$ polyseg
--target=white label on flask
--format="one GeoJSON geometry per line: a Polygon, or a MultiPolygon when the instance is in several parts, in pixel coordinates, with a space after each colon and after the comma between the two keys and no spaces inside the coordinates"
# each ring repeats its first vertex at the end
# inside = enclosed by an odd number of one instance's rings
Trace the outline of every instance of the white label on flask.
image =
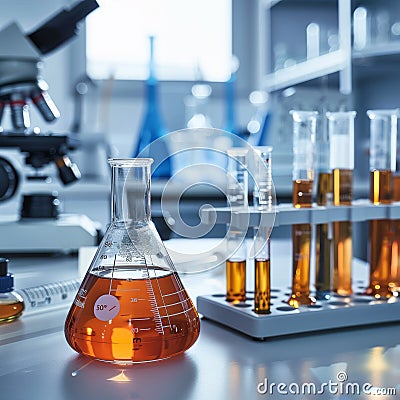
{"type": "Polygon", "coordinates": [[[96,318],[102,321],[106,321],[111,320],[117,316],[119,312],[120,308],[120,304],[118,300],[115,296],[106,294],[99,297],[96,301],[94,305],[94,314],[96,318]]]}

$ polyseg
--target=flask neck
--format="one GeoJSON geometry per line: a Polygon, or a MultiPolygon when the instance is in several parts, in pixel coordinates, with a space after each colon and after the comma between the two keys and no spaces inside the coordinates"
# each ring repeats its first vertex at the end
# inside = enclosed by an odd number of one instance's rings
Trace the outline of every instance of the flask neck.
{"type": "Polygon", "coordinates": [[[112,165],[112,191],[111,195],[112,199],[111,210],[111,221],[113,224],[120,223],[130,224],[141,223],[146,223],[150,221],[151,217],[151,200],[150,193],[151,171],[150,167],[151,163],[147,165],[112,165]]]}

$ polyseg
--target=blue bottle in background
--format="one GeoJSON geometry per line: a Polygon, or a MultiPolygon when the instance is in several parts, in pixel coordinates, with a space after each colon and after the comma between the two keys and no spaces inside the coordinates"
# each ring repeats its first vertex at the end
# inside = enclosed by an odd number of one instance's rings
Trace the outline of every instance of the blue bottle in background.
{"type": "Polygon", "coordinates": [[[133,153],[133,157],[150,157],[154,159],[152,178],[167,178],[171,177],[171,160],[169,154],[167,143],[163,140],[156,140],[163,137],[167,132],[162,121],[158,98],[158,81],[155,74],[154,45],[154,36],[150,36],[150,52],[149,75],[146,81],[146,110],[138,135],[138,139],[136,147],[133,153]]]}
{"type": "Polygon", "coordinates": [[[237,130],[235,116],[235,86],[236,76],[235,72],[232,72],[229,79],[225,83],[225,91],[226,113],[226,118],[224,130],[233,133],[237,134],[237,130]]]}
{"type": "MultiPolygon", "coordinates": [[[[235,91],[236,87],[236,73],[239,67],[239,61],[236,56],[232,56],[231,71],[230,78],[226,81],[224,85],[225,89],[225,112],[226,110],[225,119],[224,130],[234,134],[238,137],[242,139],[246,139],[244,132],[240,128],[237,123],[236,104],[236,95],[235,91]]],[[[234,141],[233,146],[241,146],[242,141],[234,141]]]]}

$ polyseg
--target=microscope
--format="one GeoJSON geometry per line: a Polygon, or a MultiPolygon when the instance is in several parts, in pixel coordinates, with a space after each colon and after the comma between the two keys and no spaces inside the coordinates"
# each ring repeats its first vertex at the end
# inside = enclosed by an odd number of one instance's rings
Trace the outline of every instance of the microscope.
{"type": "MultiPolygon", "coordinates": [[[[33,32],[25,34],[15,21],[0,31],[0,125],[5,116],[4,111],[8,109],[11,120],[12,129],[8,131],[0,127],[0,148],[16,149],[23,155],[25,164],[35,172],[26,179],[30,181],[45,181],[49,179],[40,171],[51,164],[56,167],[59,179],[64,185],[68,185],[80,179],[81,175],[77,165],[70,160],[69,153],[79,147],[79,139],[71,135],[50,133],[42,134],[38,128],[31,128],[30,117],[30,107],[34,106],[46,122],[53,122],[61,115],[48,92],[48,86],[41,76],[42,57],[57,49],[70,39],[77,33],[78,23],[99,6],[96,0],[83,0],[53,15],[33,32]]],[[[70,252],[78,250],[82,246],[98,245],[99,233],[99,226],[84,215],[66,214],[58,213],[59,201],[55,193],[38,193],[24,194],[19,217],[0,216],[0,253],[25,253],[70,252]]],[[[0,157],[0,203],[10,199],[16,194],[21,181],[21,175],[10,158],[0,157]]]]}

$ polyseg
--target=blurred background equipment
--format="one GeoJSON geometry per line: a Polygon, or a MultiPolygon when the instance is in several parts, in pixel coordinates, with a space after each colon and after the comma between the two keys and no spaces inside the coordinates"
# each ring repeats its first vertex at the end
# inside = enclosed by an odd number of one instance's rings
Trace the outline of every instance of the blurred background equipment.
{"type": "MultiPolygon", "coordinates": [[[[33,173],[26,176],[28,181],[35,181],[38,188],[38,193],[24,195],[19,217],[12,215],[2,218],[0,225],[1,240],[0,250],[4,252],[64,252],[75,251],[82,245],[96,244],[99,233],[96,224],[84,215],[64,215],[58,213],[59,201],[54,193],[42,193],[48,191],[45,184],[49,182],[49,176],[41,171],[50,163],[56,167],[59,181],[64,185],[68,185],[80,179],[81,174],[76,164],[70,160],[69,153],[79,147],[79,139],[68,134],[41,133],[39,128],[31,128],[30,117],[30,103],[34,105],[45,121],[52,122],[59,118],[60,113],[47,91],[49,86],[41,77],[41,57],[58,48],[74,36],[77,31],[77,24],[99,6],[95,0],[83,0],[55,14],[30,34],[25,34],[15,21],[0,31],[0,119],[6,107],[10,110],[12,130],[1,129],[0,138],[0,148],[14,148],[23,154],[25,163],[33,173]]],[[[11,158],[1,157],[0,162],[0,201],[10,200],[17,193],[21,177],[11,158]]]]}

